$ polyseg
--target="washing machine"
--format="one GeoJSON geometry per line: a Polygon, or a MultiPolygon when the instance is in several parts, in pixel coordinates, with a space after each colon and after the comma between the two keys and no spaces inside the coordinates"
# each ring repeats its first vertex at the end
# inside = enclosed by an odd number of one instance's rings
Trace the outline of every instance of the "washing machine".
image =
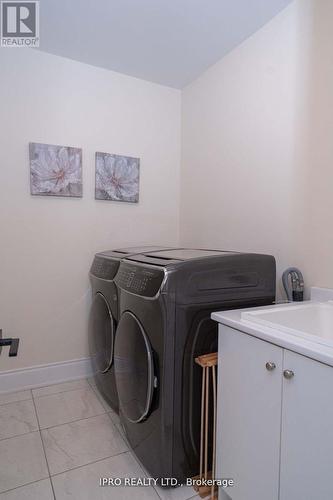
{"type": "Polygon", "coordinates": [[[93,366],[95,382],[100,392],[115,412],[118,412],[118,399],[115,381],[113,364],[114,356],[114,342],[118,320],[118,292],[114,279],[117,273],[121,260],[127,256],[141,252],[158,251],[167,247],[150,246],[143,247],[134,247],[101,252],[95,255],[90,271],[90,280],[92,288],[92,303],[89,320],[89,342],[90,354],[93,366]]]}
{"type": "Polygon", "coordinates": [[[115,375],[120,407],[120,419],[129,443],[142,464],[152,476],[159,479],[173,477],[180,482],[199,473],[200,422],[201,402],[201,368],[193,361],[196,356],[217,351],[217,324],[209,318],[213,311],[271,304],[275,298],[276,267],[274,257],[268,255],[250,254],[210,250],[176,249],[125,258],[121,263],[116,278],[116,283],[120,291],[120,317],[115,344],[115,375]]]}

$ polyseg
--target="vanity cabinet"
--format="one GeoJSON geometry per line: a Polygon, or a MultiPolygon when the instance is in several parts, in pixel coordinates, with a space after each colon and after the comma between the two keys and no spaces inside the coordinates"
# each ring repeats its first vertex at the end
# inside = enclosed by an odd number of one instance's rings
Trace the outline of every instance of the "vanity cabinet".
{"type": "Polygon", "coordinates": [[[333,456],[333,368],[226,326],[219,324],[218,418],[217,433],[217,478],[234,478],[235,485],[225,490],[220,489],[219,499],[246,500],[333,500],[332,464],[333,456]]]}

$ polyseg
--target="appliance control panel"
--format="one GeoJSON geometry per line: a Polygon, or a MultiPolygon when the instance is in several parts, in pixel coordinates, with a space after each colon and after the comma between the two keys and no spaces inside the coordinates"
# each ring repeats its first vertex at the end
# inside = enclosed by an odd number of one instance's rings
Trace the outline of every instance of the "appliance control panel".
{"type": "Polygon", "coordinates": [[[163,270],[143,267],[122,263],[117,274],[115,281],[120,288],[140,296],[153,297],[157,294],[162,284],[165,275],[163,270]]]}
{"type": "Polygon", "coordinates": [[[106,280],[112,280],[115,276],[119,266],[119,261],[114,260],[97,256],[95,256],[90,272],[93,275],[98,278],[106,280]]]}

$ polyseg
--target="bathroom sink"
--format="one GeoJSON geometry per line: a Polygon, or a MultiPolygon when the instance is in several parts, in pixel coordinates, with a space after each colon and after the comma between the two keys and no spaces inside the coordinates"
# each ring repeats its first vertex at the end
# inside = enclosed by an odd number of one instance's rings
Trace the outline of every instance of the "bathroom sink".
{"type": "Polygon", "coordinates": [[[320,303],[316,302],[301,303],[296,305],[291,305],[275,306],[269,309],[254,311],[248,311],[241,313],[241,319],[244,321],[292,334],[328,346],[333,347],[333,301],[320,303]]]}

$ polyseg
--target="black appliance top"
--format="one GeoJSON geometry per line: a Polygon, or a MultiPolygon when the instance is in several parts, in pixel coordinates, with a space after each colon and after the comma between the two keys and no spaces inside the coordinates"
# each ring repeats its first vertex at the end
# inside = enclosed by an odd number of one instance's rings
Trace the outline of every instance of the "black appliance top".
{"type": "Polygon", "coordinates": [[[147,297],[157,296],[158,292],[167,293],[172,291],[177,294],[177,302],[216,300],[221,298],[222,296],[231,300],[268,296],[275,298],[275,258],[269,255],[198,249],[169,249],[156,252],[149,252],[138,255],[132,255],[122,260],[117,274],[116,281],[118,287],[135,294],[147,297]]]}
{"type": "Polygon", "coordinates": [[[125,260],[155,265],[164,267],[177,265],[188,261],[199,260],[203,260],[211,258],[220,258],[225,256],[240,255],[236,252],[202,249],[196,249],[182,248],[178,249],[166,249],[155,251],[142,252],[137,255],[129,255],[125,260]]]}
{"type": "Polygon", "coordinates": [[[169,247],[155,246],[142,246],[140,247],[133,247],[110,250],[103,251],[96,254],[90,270],[90,275],[93,277],[105,280],[113,280],[118,270],[120,263],[124,258],[134,254],[135,255],[141,252],[157,252],[161,250],[169,249],[169,247]]]}
{"type": "Polygon", "coordinates": [[[116,249],[112,250],[108,250],[97,253],[96,256],[104,257],[105,258],[122,259],[127,256],[132,255],[143,253],[152,252],[156,252],[168,249],[168,247],[158,246],[141,246],[137,247],[132,247],[116,249]]]}
{"type": "Polygon", "coordinates": [[[200,259],[208,257],[219,256],[223,254],[230,254],[235,252],[201,249],[190,249],[185,248],[181,249],[165,249],[161,251],[157,252],[151,251],[148,253],[152,256],[164,259],[173,259],[182,261],[196,259],[200,259]]]}

